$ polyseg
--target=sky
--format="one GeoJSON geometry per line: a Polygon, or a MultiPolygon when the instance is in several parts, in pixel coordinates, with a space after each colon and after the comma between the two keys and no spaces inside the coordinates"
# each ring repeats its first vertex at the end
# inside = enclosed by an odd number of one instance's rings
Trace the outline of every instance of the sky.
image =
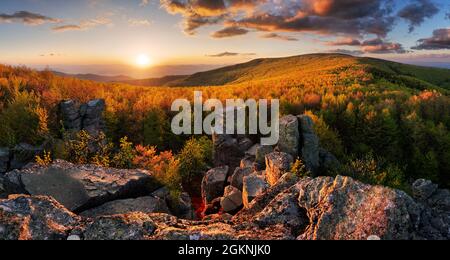
{"type": "Polygon", "coordinates": [[[136,77],[162,76],[166,74],[186,74],[205,69],[243,62],[256,58],[288,56],[321,52],[337,52],[395,60],[403,62],[439,66],[450,66],[450,3],[446,0],[65,0],[0,0],[0,64],[24,65],[34,68],[49,68],[69,73],[93,73],[107,75],[123,74],[136,77]]]}

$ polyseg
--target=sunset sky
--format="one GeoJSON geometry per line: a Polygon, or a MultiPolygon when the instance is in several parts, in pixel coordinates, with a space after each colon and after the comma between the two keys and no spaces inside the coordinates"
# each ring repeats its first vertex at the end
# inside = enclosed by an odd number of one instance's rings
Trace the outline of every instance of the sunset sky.
{"type": "Polygon", "coordinates": [[[446,0],[230,0],[34,0],[0,0],[0,63],[18,65],[22,64],[37,68],[49,67],[71,73],[127,74],[133,76],[156,76],[168,73],[187,73],[211,67],[247,61],[256,58],[286,56],[319,52],[343,52],[358,55],[385,58],[415,63],[428,62],[450,64],[450,8],[450,3],[446,0]],[[156,72],[151,68],[173,68],[156,72]],[[132,73],[141,70],[146,73],[132,73]]]}

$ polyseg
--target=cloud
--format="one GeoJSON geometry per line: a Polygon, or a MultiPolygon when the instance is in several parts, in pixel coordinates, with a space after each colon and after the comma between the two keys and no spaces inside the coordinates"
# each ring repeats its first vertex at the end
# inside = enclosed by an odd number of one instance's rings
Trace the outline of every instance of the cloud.
{"type": "Polygon", "coordinates": [[[361,42],[359,40],[351,38],[342,38],[335,41],[325,43],[330,46],[360,46],[361,44],[361,42]]]}
{"type": "Polygon", "coordinates": [[[392,29],[395,19],[392,6],[393,0],[300,0],[296,1],[288,0],[161,0],[161,6],[169,13],[182,15],[184,19],[184,30],[189,34],[195,34],[197,29],[203,26],[215,24],[222,24],[225,28],[236,27],[247,30],[251,29],[268,33],[293,32],[304,32],[322,34],[336,34],[363,35],[374,34],[380,37],[385,37],[392,29]]]}
{"type": "Polygon", "coordinates": [[[216,32],[210,35],[214,38],[225,38],[243,35],[247,34],[249,32],[248,30],[233,26],[232,27],[228,27],[216,32]]]}
{"type": "Polygon", "coordinates": [[[142,27],[147,27],[151,25],[151,22],[148,20],[144,19],[140,20],[141,19],[134,19],[132,18],[128,20],[128,24],[133,27],[139,27],[144,26],[142,27]]]}
{"type": "Polygon", "coordinates": [[[373,39],[365,41],[361,44],[362,48],[362,51],[366,53],[379,54],[384,54],[395,53],[400,54],[407,53],[402,44],[399,43],[387,42],[379,38],[375,38],[377,39],[373,39]]]}
{"type": "Polygon", "coordinates": [[[4,22],[9,23],[15,22],[18,23],[22,23],[28,25],[40,25],[46,23],[55,23],[60,22],[60,20],[39,14],[26,11],[20,11],[13,14],[0,14],[0,23],[4,22]]]}
{"type": "Polygon", "coordinates": [[[416,27],[421,25],[425,20],[434,16],[439,12],[439,8],[430,0],[413,0],[414,2],[409,4],[399,11],[398,15],[410,23],[409,32],[413,32],[416,27]]]}
{"type": "Polygon", "coordinates": [[[147,6],[149,4],[149,0],[141,0],[140,6],[143,7],[143,6],[147,6]]]}
{"type": "Polygon", "coordinates": [[[205,55],[208,57],[226,57],[243,56],[253,56],[257,55],[254,53],[240,53],[228,52],[224,52],[222,53],[210,55],[205,55]]]}
{"type": "Polygon", "coordinates": [[[95,19],[85,20],[77,24],[71,24],[56,26],[51,29],[56,32],[79,31],[82,31],[90,29],[98,26],[107,25],[111,25],[112,21],[108,18],[99,18],[95,19]]]}
{"type": "Polygon", "coordinates": [[[280,35],[276,33],[269,33],[262,35],[261,38],[270,39],[276,39],[286,41],[298,41],[298,39],[293,37],[288,36],[280,35]]]}
{"type": "Polygon", "coordinates": [[[450,29],[446,29],[444,28],[445,29],[440,29],[434,30],[433,35],[429,38],[420,39],[417,46],[416,46],[411,49],[420,50],[437,50],[450,49],[450,29]]]}
{"type": "Polygon", "coordinates": [[[330,50],[327,52],[332,53],[336,53],[349,55],[356,56],[360,56],[364,54],[364,52],[363,51],[355,50],[338,49],[333,49],[335,50],[330,50]]]}

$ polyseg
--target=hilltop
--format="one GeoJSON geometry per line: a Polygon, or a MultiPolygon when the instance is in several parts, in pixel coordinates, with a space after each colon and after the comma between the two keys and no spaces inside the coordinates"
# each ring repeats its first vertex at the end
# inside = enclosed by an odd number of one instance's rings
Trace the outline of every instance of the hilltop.
{"type": "MultiPolygon", "coordinates": [[[[364,58],[341,54],[311,54],[282,58],[278,58],[256,59],[249,62],[198,73],[188,76],[183,76],[165,77],[164,80],[148,80],[149,86],[155,86],[155,83],[163,83],[164,86],[177,86],[181,87],[192,86],[216,86],[240,84],[253,82],[270,81],[301,80],[301,78],[323,77],[337,76],[345,71],[347,80],[351,78],[366,80],[372,77],[376,80],[383,79],[395,83],[414,85],[416,88],[423,89],[431,88],[444,89],[450,89],[450,70],[446,69],[416,66],[372,58],[364,58]]],[[[145,85],[146,80],[136,81],[137,82],[129,81],[123,83],[141,85],[145,85]]]]}

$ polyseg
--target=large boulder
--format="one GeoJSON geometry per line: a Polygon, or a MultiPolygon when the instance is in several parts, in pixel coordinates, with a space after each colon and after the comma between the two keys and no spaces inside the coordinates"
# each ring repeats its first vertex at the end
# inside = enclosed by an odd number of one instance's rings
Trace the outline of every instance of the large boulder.
{"type": "Polygon", "coordinates": [[[239,144],[238,139],[234,138],[230,135],[222,134],[213,134],[213,145],[214,149],[213,151],[214,163],[216,167],[224,166],[228,166],[232,169],[240,166],[240,162],[245,155],[246,150],[242,148],[239,144]]]}
{"type": "Polygon", "coordinates": [[[206,173],[202,181],[201,188],[202,193],[202,197],[206,205],[211,202],[215,199],[221,197],[224,193],[225,186],[227,179],[229,170],[228,166],[221,167],[212,169],[206,173]]]}
{"type": "Polygon", "coordinates": [[[271,186],[275,185],[278,181],[283,175],[291,170],[292,165],[294,161],[293,157],[289,154],[281,152],[275,152],[268,154],[266,157],[266,177],[267,181],[271,186]]]}
{"type": "Polygon", "coordinates": [[[313,120],[309,116],[303,115],[298,117],[299,118],[301,133],[302,141],[301,145],[302,149],[301,151],[302,159],[306,167],[310,172],[317,173],[320,166],[320,154],[319,139],[315,132],[313,120]]]}
{"type": "Polygon", "coordinates": [[[247,168],[237,168],[231,178],[231,186],[232,186],[242,191],[243,189],[243,179],[248,176],[254,173],[254,169],[249,167],[245,167],[247,168]]]}
{"type": "Polygon", "coordinates": [[[155,180],[150,172],[141,170],[121,170],[109,168],[104,168],[91,165],[75,165],[61,160],[57,160],[51,165],[47,167],[35,166],[21,170],[17,170],[10,172],[5,175],[5,188],[10,193],[21,193],[33,195],[40,195],[51,196],[71,211],[78,212],[92,208],[117,199],[143,196],[152,192],[161,186],[155,180]]]}
{"type": "Polygon", "coordinates": [[[297,117],[292,115],[281,117],[280,121],[279,138],[278,147],[279,151],[287,153],[296,158],[298,157],[300,144],[299,145],[300,138],[299,125],[299,121],[297,117]]]}
{"type": "Polygon", "coordinates": [[[299,191],[299,204],[301,208],[305,209],[309,218],[309,226],[299,239],[311,240],[366,240],[370,237],[375,236],[385,240],[406,240],[414,238],[414,230],[418,223],[420,211],[412,198],[403,192],[379,186],[371,186],[355,181],[348,177],[339,176],[335,178],[323,177],[313,179],[307,178],[302,180],[297,184],[299,191]]]}
{"type": "Polygon", "coordinates": [[[81,216],[94,218],[95,217],[113,215],[121,214],[125,214],[133,212],[154,213],[165,213],[170,214],[170,211],[165,201],[159,198],[148,196],[146,197],[142,197],[135,199],[117,200],[106,203],[98,207],[85,211],[80,214],[81,216]]]}
{"type": "Polygon", "coordinates": [[[95,99],[97,100],[92,100],[85,104],[80,104],[74,100],[70,100],[64,101],[59,104],[60,118],[66,131],[77,132],[81,130],[85,130],[92,136],[97,136],[101,132],[105,130],[105,123],[103,117],[103,113],[106,107],[106,102],[102,99],[95,99]]]}
{"type": "Polygon", "coordinates": [[[76,132],[81,130],[82,126],[82,118],[80,112],[80,106],[76,101],[72,100],[68,100],[64,101],[59,104],[59,108],[61,120],[66,131],[74,131],[76,132]]]}
{"type": "Polygon", "coordinates": [[[170,192],[167,187],[163,187],[152,193],[152,196],[163,200],[166,202],[172,214],[179,218],[191,220],[195,219],[195,210],[193,206],[192,200],[189,194],[185,192],[181,193],[177,199],[171,196],[170,192]]]}
{"type": "Polygon", "coordinates": [[[264,178],[264,176],[262,176],[255,174],[251,175],[243,178],[243,203],[245,208],[249,208],[250,207],[250,203],[257,197],[265,192],[269,186],[264,178]]]}
{"type": "Polygon", "coordinates": [[[23,195],[18,196],[11,196],[9,200],[0,200],[0,240],[64,240],[69,236],[69,232],[78,225],[78,217],[66,209],[52,198],[43,196],[30,197],[23,195]]]}
{"type": "Polygon", "coordinates": [[[93,136],[97,136],[101,132],[105,130],[105,123],[103,117],[103,113],[106,107],[105,100],[102,99],[90,100],[87,104],[82,105],[80,109],[80,113],[83,119],[82,122],[82,129],[86,130],[89,134],[93,136]]]}
{"type": "Polygon", "coordinates": [[[4,148],[0,147],[0,174],[5,173],[7,172],[9,168],[10,158],[10,151],[8,148],[4,148]]]}
{"type": "Polygon", "coordinates": [[[20,169],[22,168],[31,162],[35,161],[36,156],[41,154],[45,151],[43,147],[36,147],[25,143],[21,143],[16,146],[12,149],[12,158],[10,164],[10,169],[20,169]]]}
{"type": "Polygon", "coordinates": [[[421,210],[420,220],[421,220],[417,234],[421,238],[435,240],[446,240],[450,239],[450,191],[448,190],[439,189],[438,186],[429,181],[421,179],[414,182],[412,189],[414,197],[418,203],[421,210]]]}
{"type": "Polygon", "coordinates": [[[225,191],[224,195],[221,200],[221,206],[224,212],[230,213],[234,213],[241,209],[243,204],[243,196],[241,190],[238,189],[232,186],[225,187],[225,191]]]}
{"type": "Polygon", "coordinates": [[[338,169],[340,166],[341,165],[338,159],[330,152],[322,148],[320,148],[319,151],[320,165],[321,169],[325,170],[326,171],[332,171],[338,169]]]}

